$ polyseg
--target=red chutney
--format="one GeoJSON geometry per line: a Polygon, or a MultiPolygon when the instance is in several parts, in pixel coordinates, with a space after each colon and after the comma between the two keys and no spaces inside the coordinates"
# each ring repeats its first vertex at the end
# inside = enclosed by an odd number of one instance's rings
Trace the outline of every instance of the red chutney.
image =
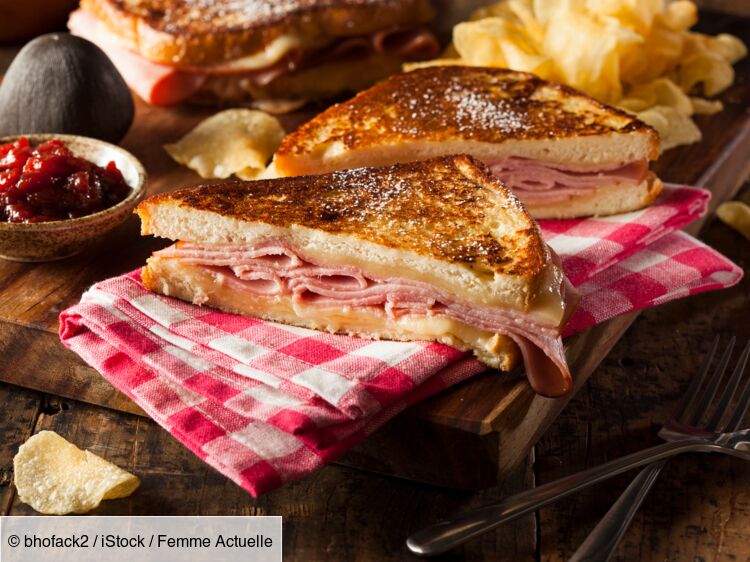
{"type": "Polygon", "coordinates": [[[6,222],[29,223],[61,220],[85,216],[113,206],[126,198],[131,190],[113,161],[103,168],[89,161],[74,155],[60,140],[54,139],[32,147],[24,136],[12,143],[0,145],[0,219],[6,222]]]}

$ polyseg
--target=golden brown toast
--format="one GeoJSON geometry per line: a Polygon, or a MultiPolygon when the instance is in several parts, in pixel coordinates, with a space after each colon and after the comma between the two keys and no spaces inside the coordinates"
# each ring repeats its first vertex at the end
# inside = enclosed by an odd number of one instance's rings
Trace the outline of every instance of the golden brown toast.
{"type": "Polygon", "coordinates": [[[422,24],[432,18],[432,12],[428,0],[219,0],[210,3],[203,0],[81,0],[81,6],[95,15],[117,35],[143,56],[156,62],[178,66],[196,66],[216,64],[259,52],[272,41],[282,36],[292,36],[302,49],[313,48],[324,45],[335,37],[368,34],[394,26],[422,24]]]}
{"type": "MultiPolygon", "coordinates": [[[[416,150],[444,151],[449,144],[472,143],[472,154],[478,156],[482,145],[487,152],[500,143],[527,141],[543,141],[591,137],[601,138],[628,135],[632,141],[637,137],[645,157],[655,159],[659,152],[659,138],[655,130],[627,113],[605,105],[566,86],[543,80],[531,74],[502,69],[460,66],[432,66],[393,76],[347,101],[331,107],[286,137],[275,156],[275,166],[282,175],[309,173],[313,166],[325,171],[336,158],[356,160],[355,153],[367,154],[368,162],[379,165],[398,157],[397,150],[380,150],[382,146],[395,147],[418,143],[416,150]]],[[[415,153],[407,152],[402,158],[415,153]]]]}
{"type": "Polygon", "coordinates": [[[211,213],[200,220],[208,221],[214,216],[283,228],[304,227],[335,235],[341,235],[449,263],[465,266],[476,276],[491,279],[498,275],[531,280],[545,270],[549,262],[549,254],[537,225],[514,195],[479,162],[469,156],[457,155],[426,161],[380,168],[346,170],[325,175],[207,185],[154,196],[141,203],[136,210],[142,220],[142,233],[180,238],[158,227],[154,218],[156,212],[166,207],[211,213]]]}

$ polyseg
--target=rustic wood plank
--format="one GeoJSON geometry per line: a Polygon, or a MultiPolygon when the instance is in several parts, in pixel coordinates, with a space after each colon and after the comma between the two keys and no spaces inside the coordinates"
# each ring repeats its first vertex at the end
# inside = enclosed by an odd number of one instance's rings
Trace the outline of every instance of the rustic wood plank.
{"type": "Polygon", "coordinates": [[[15,497],[15,492],[12,485],[13,477],[13,465],[12,460],[18,448],[33,432],[35,424],[43,406],[42,394],[6,384],[0,382],[0,409],[3,413],[0,419],[0,514],[7,514],[15,497]]]}
{"type": "MultiPolygon", "coordinates": [[[[721,334],[725,344],[733,333],[743,345],[750,337],[747,313],[750,308],[750,278],[746,277],[739,285],[727,290],[695,296],[646,311],[637,319],[633,328],[617,344],[586,385],[538,444],[536,473],[539,481],[544,482],[659,442],[656,432],[669,415],[706,354],[715,334],[721,334]]],[[[618,560],[681,560],[750,559],[750,544],[747,540],[750,464],[714,456],[692,455],[672,462],[663,474],[624,539],[617,554],[618,560]]],[[[568,558],[627,485],[634,474],[630,473],[541,510],[541,560],[563,560],[568,558]]],[[[746,270],[750,269],[750,244],[738,234],[716,220],[708,224],[702,238],[746,270]]],[[[750,201],[750,186],[742,196],[750,201]]]]}
{"type": "MultiPolygon", "coordinates": [[[[528,462],[513,473],[502,486],[491,488],[479,494],[469,494],[427,486],[337,466],[330,466],[299,482],[291,484],[256,500],[194,456],[151,420],[74,401],[67,401],[58,408],[49,408],[39,416],[35,431],[53,430],[80,447],[88,449],[138,475],[143,485],[129,498],[105,502],[91,514],[100,515],[280,515],[284,517],[284,542],[285,560],[300,561],[356,560],[378,562],[384,560],[414,560],[405,549],[404,541],[408,533],[451,513],[498,499],[503,496],[533,485],[532,463],[528,462]]],[[[533,560],[535,551],[535,519],[531,514],[506,527],[502,533],[490,535],[458,551],[450,558],[470,561],[491,560],[533,560]]],[[[31,516],[35,511],[15,499],[10,514],[31,516]]]]}
{"type": "Polygon", "coordinates": [[[2,379],[6,382],[69,399],[85,397],[85,401],[102,406],[145,416],[145,412],[127,397],[119,392],[93,369],[81,361],[79,357],[61,345],[56,334],[35,330],[30,330],[18,325],[0,322],[0,354],[5,364],[14,366],[3,371],[2,379]]]}

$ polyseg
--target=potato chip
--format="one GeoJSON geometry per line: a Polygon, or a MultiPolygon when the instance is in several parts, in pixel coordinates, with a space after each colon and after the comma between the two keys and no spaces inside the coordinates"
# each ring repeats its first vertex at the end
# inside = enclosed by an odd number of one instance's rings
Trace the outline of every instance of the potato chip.
{"type": "Polygon", "coordinates": [[[698,19],[698,15],[697,8],[693,2],[686,0],[674,0],[667,3],[666,7],[662,9],[661,2],[656,2],[659,7],[657,12],[653,17],[658,18],[670,29],[674,31],[685,31],[697,23],[698,19]]]}
{"type": "Polygon", "coordinates": [[[501,66],[531,72],[547,79],[551,63],[544,57],[534,54],[534,48],[521,29],[509,23],[489,18],[489,19],[459,24],[454,28],[454,47],[466,64],[480,66],[501,66]]]}
{"type": "Polygon", "coordinates": [[[689,114],[683,113],[673,107],[667,106],[654,106],[636,113],[637,117],[657,130],[661,138],[661,149],[665,150],[683,144],[690,144],[700,141],[702,137],[702,133],[689,114]]]}
{"type": "Polygon", "coordinates": [[[141,484],[138,478],[113,464],[90,452],[81,450],[53,431],[41,431],[28,439],[19,449],[13,460],[14,470],[14,480],[19,499],[40,513],[51,514],[85,513],[97,507],[102,500],[127,497],[141,484]]]}
{"type": "Polygon", "coordinates": [[[722,33],[712,39],[712,48],[724,58],[728,63],[733,64],[745,57],[748,53],[747,46],[738,38],[729,34],[722,33]]]}
{"type": "Polygon", "coordinates": [[[721,204],[716,210],[716,214],[721,221],[728,225],[741,234],[750,241],[750,206],[743,202],[739,201],[730,201],[721,204]]]}
{"type": "MultiPolygon", "coordinates": [[[[691,116],[695,113],[712,113],[721,110],[721,103],[688,96],[696,86],[701,88],[703,95],[712,96],[726,89],[734,79],[732,64],[747,54],[746,46],[738,38],[725,34],[713,37],[689,31],[699,17],[696,7],[690,0],[506,0],[475,11],[469,21],[454,27],[453,49],[449,48],[451,64],[460,64],[505,67],[533,73],[545,79],[564,82],[598,99],[635,113],[654,125],[665,137],[664,148],[697,141],[701,135],[691,116]]],[[[449,62],[437,60],[429,64],[449,62]]]]}
{"type": "Polygon", "coordinates": [[[723,110],[723,105],[721,101],[717,100],[708,100],[696,97],[691,97],[690,99],[694,114],[704,114],[709,115],[717,113],[723,110]]]}
{"type": "Polygon", "coordinates": [[[679,69],[679,85],[684,91],[688,92],[698,85],[702,85],[704,95],[712,96],[722,91],[731,85],[734,80],[734,71],[732,67],[712,54],[705,54],[699,53],[684,59],[679,69]]]}
{"type": "Polygon", "coordinates": [[[544,52],[552,55],[565,83],[580,89],[599,100],[611,103],[620,98],[622,93],[622,85],[619,72],[619,52],[630,44],[637,43],[640,39],[637,34],[626,28],[619,26],[614,18],[600,17],[590,13],[560,10],[556,17],[550,21],[543,46],[544,52]]]}
{"type": "Polygon", "coordinates": [[[260,111],[245,109],[232,109],[220,112],[203,121],[177,142],[164,147],[173,159],[197,172],[202,178],[226,178],[234,174],[242,179],[253,179],[264,170],[271,156],[279,146],[285,133],[277,118],[260,111]]]}
{"type": "Polygon", "coordinates": [[[656,106],[666,106],[674,108],[679,112],[689,115],[693,114],[693,104],[690,99],[675,83],[668,79],[664,78],[660,78],[648,83],[635,86],[629,89],[626,97],[617,104],[624,107],[629,106],[632,107],[632,102],[628,103],[627,99],[641,100],[646,103],[644,108],[656,106]]]}

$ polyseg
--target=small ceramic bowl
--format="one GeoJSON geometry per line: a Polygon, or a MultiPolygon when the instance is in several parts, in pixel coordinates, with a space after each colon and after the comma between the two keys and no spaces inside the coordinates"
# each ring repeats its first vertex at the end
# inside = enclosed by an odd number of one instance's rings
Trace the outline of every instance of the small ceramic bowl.
{"type": "MultiPolygon", "coordinates": [[[[103,167],[110,161],[114,161],[131,189],[130,194],[122,201],[114,206],[92,214],[72,219],[34,223],[12,223],[0,221],[0,257],[8,260],[27,262],[40,262],[58,260],[80,253],[111,230],[126,220],[145,193],[147,175],[140,161],[122,148],[100,140],[74,135],[52,134],[27,134],[30,144],[35,145],[54,138],[59,139],[76,155],[103,167]]],[[[11,143],[22,135],[0,138],[0,144],[11,143]]]]}

